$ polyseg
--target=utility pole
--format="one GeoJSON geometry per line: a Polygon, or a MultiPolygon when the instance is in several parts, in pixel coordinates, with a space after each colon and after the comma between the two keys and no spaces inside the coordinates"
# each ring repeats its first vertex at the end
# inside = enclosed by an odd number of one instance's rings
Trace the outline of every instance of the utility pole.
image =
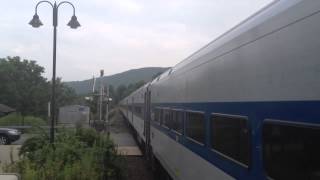
{"type": "Polygon", "coordinates": [[[101,123],[102,119],[102,109],[103,99],[104,93],[103,80],[104,70],[100,70],[100,90],[99,105],[99,120],[101,123]]]}
{"type": "Polygon", "coordinates": [[[107,85],[106,100],[106,119],[105,117],[107,126],[107,131],[108,137],[110,135],[110,131],[109,126],[110,128],[109,116],[108,118],[109,114],[109,101],[110,103],[109,99],[110,101],[109,94],[109,86],[107,85]]]}
{"type": "MultiPolygon", "coordinates": [[[[94,75],[93,74],[92,83],[92,95],[91,99],[93,103],[94,102],[95,90],[96,79],[94,75]]],[[[90,111],[91,119],[90,121],[89,119],[89,126],[91,126],[95,125],[95,117],[93,113],[92,114],[92,109],[90,110],[91,112],[90,111]]],[[[88,99],[90,100],[90,96],[88,99]]]]}

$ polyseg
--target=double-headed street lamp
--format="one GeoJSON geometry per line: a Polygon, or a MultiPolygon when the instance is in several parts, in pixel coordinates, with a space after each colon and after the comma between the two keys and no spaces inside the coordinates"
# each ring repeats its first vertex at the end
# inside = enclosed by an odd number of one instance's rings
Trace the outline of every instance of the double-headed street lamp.
{"type": "Polygon", "coordinates": [[[55,90],[56,70],[56,38],[57,34],[58,18],[58,10],[60,6],[60,5],[67,4],[71,5],[73,9],[73,15],[71,19],[67,25],[71,27],[73,29],[80,27],[80,23],[78,21],[76,16],[75,15],[75,8],[73,4],[67,1],[63,1],[58,4],[55,1],[54,4],[49,1],[42,1],[38,2],[35,8],[35,13],[32,20],[29,23],[32,27],[37,28],[43,25],[39,18],[37,11],[38,7],[41,3],[45,3],[50,4],[53,10],[53,28],[54,26],[53,33],[53,66],[52,85],[51,106],[51,117],[50,138],[50,143],[54,143],[54,133],[55,113],[55,90]]]}

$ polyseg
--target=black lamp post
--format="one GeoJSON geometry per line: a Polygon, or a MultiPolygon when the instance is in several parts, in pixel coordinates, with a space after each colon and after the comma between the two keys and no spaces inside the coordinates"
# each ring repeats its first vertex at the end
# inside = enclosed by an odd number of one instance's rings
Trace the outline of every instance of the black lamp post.
{"type": "Polygon", "coordinates": [[[35,8],[35,14],[32,19],[29,23],[32,27],[37,28],[43,25],[39,18],[39,17],[37,13],[38,6],[42,3],[46,3],[50,4],[53,10],[53,28],[54,26],[53,33],[53,64],[52,85],[51,106],[51,117],[50,138],[50,143],[54,143],[54,133],[55,113],[55,90],[56,70],[56,38],[57,34],[58,18],[58,8],[63,4],[68,4],[72,6],[73,10],[73,15],[71,19],[67,25],[71,27],[73,29],[80,27],[80,23],[78,21],[76,16],[75,15],[75,8],[73,4],[67,1],[63,1],[58,4],[55,1],[53,5],[50,1],[41,1],[39,2],[38,2],[35,8]]]}

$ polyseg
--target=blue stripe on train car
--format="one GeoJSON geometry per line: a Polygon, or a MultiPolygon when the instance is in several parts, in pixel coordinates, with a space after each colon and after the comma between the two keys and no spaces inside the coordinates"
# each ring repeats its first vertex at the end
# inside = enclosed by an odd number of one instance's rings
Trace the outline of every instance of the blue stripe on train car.
{"type": "Polygon", "coordinates": [[[262,160],[262,125],[264,120],[267,119],[282,120],[289,123],[303,123],[320,124],[320,101],[284,101],[280,102],[230,102],[208,103],[166,103],[152,104],[153,107],[177,108],[178,109],[196,111],[201,111],[205,113],[206,125],[210,125],[209,120],[211,113],[219,113],[233,115],[239,115],[248,117],[252,132],[251,141],[251,161],[248,168],[242,166],[227,159],[211,150],[209,132],[206,133],[206,138],[205,145],[203,146],[187,139],[185,136],[176,134],[166,128],[162,127],[156,123],[152,123],[153,126],[174,140],[176,140],[176,135],[180,137],[178,141],[180,144],[197,154],[209,162],[237,179],[265,179],[262,160]]]}

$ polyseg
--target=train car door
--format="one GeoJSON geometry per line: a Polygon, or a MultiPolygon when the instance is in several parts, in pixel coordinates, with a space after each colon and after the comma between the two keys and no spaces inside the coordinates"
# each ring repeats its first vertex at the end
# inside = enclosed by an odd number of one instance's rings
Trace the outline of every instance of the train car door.
{"type": "Polygon", "coordinates": [[[150,159],[151,151],[150,135],[150,131],[151,111],[151,92],[149,87],[147,87],[147,89],[144,96],[145,96],[144,101],[145,99],[145,104],[144,102],[145,108],[145,116],[144,121],[145,139],[145,152],[147,160],[149,160],[150,159]]]}

